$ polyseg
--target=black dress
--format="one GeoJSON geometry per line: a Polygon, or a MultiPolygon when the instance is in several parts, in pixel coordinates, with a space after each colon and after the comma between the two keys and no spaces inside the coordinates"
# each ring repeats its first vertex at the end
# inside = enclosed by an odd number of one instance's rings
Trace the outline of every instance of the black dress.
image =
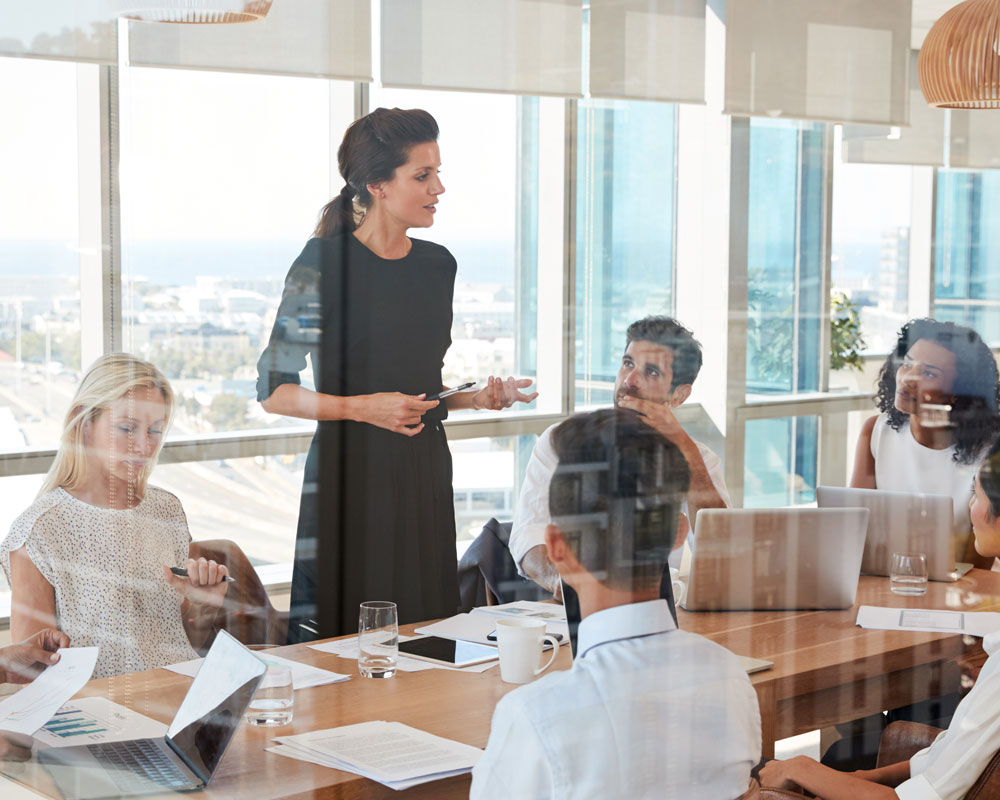
{"type": "MultiPolygon", "coordinates": [[[[451,458],[442,423],[448,412],[443,403],[423,416],[424,430],[412,438],[365,423],[333,421],[319,422],[306,462],[297,534],[288,643],[357,632],[359,603],[370,600],[391,600],[397,604],[400,624],[454,614],[458,604],[451,458]]],[[[395,391],[414,395],[442,391],[442,361],[449,346],[456,261],[444,247],[413,238],[410,254],[400,260],[383,260],[349,233],[326,239],[311,239],[289,271],[274,328],[258,364],[258,399],[265,400],[280,384],[297,382],[310,354],[317,391],[341,397],[395,391]]]]}

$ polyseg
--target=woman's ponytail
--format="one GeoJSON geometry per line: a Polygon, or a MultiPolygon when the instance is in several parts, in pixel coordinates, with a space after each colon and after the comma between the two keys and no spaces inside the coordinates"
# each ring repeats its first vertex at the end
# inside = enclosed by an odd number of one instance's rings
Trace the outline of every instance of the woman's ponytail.
{"type": "Polygon", "coordinates": [[[343,232],[353,232],[357,226],[354,204],[355,190],[346,182],[341,192],[322,208],[313,236],[321,238],[328,238],[343,232]]]}
{"type": "Polygon", "coordinates": [[[379,108],[350,125],[338,150],[338,168],[346,183],[339,195],[335,197],[321,210],[314,237],[328,238],[344,232],[355,231],[360,221],[354,209],[359,208],[362,214],[371,207],[373,200],[367,185],[392,180],[398,167],[405,164],[414,145],[438,140],[438,125],[428,112],[418,109],[407,110],[379,108]]]}

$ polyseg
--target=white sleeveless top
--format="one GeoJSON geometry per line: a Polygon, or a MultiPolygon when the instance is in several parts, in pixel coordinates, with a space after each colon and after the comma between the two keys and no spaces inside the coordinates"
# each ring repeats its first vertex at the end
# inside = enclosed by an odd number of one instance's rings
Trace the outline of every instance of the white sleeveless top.
{"type": "Polygon", "coordinates": [[[179,500],[170,492],[148,485],[144,499],[133,509],[116,510],[91,505],[58,488],[43,495],[15,520],[6,539],[0,545],[0,560],[10,582],[10,552],[23,547],[34,565],[54,590],[58,628],[69,636],[72,646],[96,646],[100,648],[93,678],[97,678],[156,668],[198,657],[186,635],[181,616],[182,597],[165,581],[162,566],[181,566],[187,558],[190,539],[185,515],[179,500]]]}
{"type": "Polygon", "coordinates": [[[887,414],[881,413],[875,423],[871,438],[871,452],[875,462],[875,482],[878,489],[915,493],[950,495],[953,499],[954,524],[953,533],[962,540],[958,543],[963,547],[971,528],[969,505],[973,490],[973,484],[981,459],[972,464],[961,464],[953,460],[955,449],[936,450],[920,445],[913,437],[907,420],[897,432],[889,426],[887,414]]]}

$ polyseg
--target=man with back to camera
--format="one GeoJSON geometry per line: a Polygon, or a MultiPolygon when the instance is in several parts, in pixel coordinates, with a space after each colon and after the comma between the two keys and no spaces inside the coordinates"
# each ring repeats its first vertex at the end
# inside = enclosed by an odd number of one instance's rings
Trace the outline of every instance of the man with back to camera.
{"type": "MultiPolygon", "coordinates": [[[[681,531],[688,531],[687,517],[693,527],[695,513],[702,508],[727,508],[729,501],[720,458],[706,446],[690,438],[678,422],[672,410],[687,400],[702,365],[701,346],[690,331],[671,317],[650,316],[631,323],[626,333],[626,346],[614,386],[614,406],[636,411],[680,449],[691,469],[691,484],[686,499],[686,518],[681,524],[681,531]]],[[[509,549],[519,571],[559,597],[559,576],[547,555],[544,543],[544,531],[550,520],[548,505],[549,484],[556,462],[551,440],[554,425],[539,436],[528,464],[513,521],[509,549]]],[[[684,535],[678,537],[677,548],[670,561],[671,566],[679,566],[684,535]]]]}
{"type": "Polygon", "coordinates": [[[678,628],[666,600],[659,597],[661,573],[674,543],[680,505],[689,489],[690,468],[680,449],[635,413],[619,409],[606,409],[569,418],[553,431],[552,443],[558,462],[549,486],[552,522],[545,527],[545,547],[562,580],[576,591],[581,610],[577,655],[570,670],[547,675],[506,695],[495,708],[487,750],[473,771],[471,799],[621,797],[697,800],[734,800],[746,792],[761,750],[761,726],[756,694],[737,657],[717,643],[678,628]]]}

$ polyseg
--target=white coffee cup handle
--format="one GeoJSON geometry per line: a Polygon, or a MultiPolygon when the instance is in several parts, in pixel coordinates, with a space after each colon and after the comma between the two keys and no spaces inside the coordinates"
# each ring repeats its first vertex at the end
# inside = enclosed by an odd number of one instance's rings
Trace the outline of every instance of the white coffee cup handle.
{"type": "Polygon", "coordinates": [[[560,645],[558,640],[556,640],[552,635],[544,635],[543,641],[551,643],[553,647],[552,653],[546,664],[535,670],[534,675],[537,676],[546,670],[553,662],[558,653],[560,645]]]}
{"type": "Polygon", "coordinates": [[[675,577],[672,581],[672,589],[674,600],[676,605],[681,605],[684,600],[684,595],[685,583],[675,577]]]}

